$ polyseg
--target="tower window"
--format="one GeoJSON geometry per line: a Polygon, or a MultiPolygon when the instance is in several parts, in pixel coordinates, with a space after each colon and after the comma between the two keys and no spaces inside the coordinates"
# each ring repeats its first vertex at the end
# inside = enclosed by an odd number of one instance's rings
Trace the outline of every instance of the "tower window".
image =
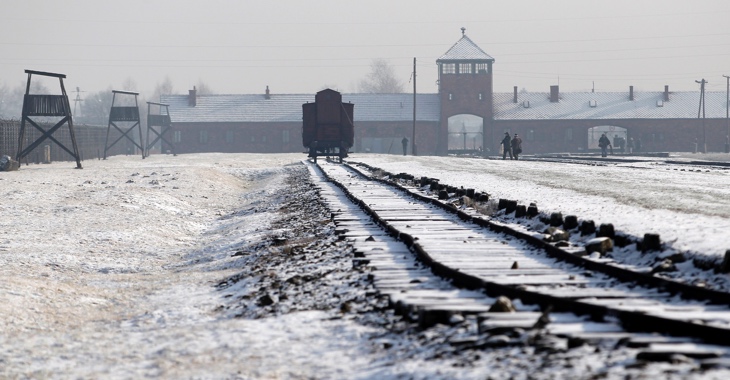
{"type": "Polygon", "coordinates": [[[468,74],[472,73],[472,64],[470,63],[459,64],[459,73],[462,74],[468,74]]]}
{"type": "Polygon", "coordinates": [[[487,73],[488,71],[488,64],[484,63],[477,63],[476,66],[476,73],[487,73]]]}
{"type": "Polygon", "coordinates": [[[455,74],[456,72],[456,64],[452,63],[444,63],[446,64],[442,64],[442,73],[445,74],[455,74]]]}

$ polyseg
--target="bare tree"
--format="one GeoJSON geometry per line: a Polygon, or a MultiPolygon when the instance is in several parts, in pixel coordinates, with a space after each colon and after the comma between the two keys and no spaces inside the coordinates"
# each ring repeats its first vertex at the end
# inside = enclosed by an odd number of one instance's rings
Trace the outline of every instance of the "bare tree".
{"type": "Polygon", "coordinates": [[[173,92],[173,86],[172,81],[169,76],[166,76],[162,82],[157,84],[151,98],[153,102],[160,102],[160,95],[171,95],[173,92]]]}
{"type": "Polygon", "coordinates": [[[404,93],[404,83],[399,80],[395,74],[395,69],[384,59],[374,59],[371,64],[371,72],[359,83],[358,88],[359,92],[364,93],[404,93]]]}
{"type": "MultiPolygon", "coordinates": [[[[16,87],[11,88],[6,85],[0,86],[0,118],[9,118],[20,119],[22,114],[22,110],[27,83],[24,81],[19,83],[16,87]]],[[[30,91],[31,94],[49,94],[49,90],[43,82],[39,81],[32,81],[30,91]]]]}
{"type": "Polygon", "coordinates": [[[79,117],[74,118],[75,123],[84,124],[106,126],[108,122],[110,109],[111,108],[113,95],[111,86],[107,90],[91,93],[87,95],[82,104],[82,111],[79,117]]]}
{"type": "Polygon", "coordinates": [[[10,90],[7,85],[4,84],[0,86],[0,119],[8,118],[10,114],[9,109],[11,100],[10,95],[10,90]]]}
{"type": "Polygon", "coordinates": [[[133,78],[129,77],[127,78],[126,78],[122,84],[122,90],[124,91],[137,92],[137,84],[136,82],[133,78]]]}
{"type": "Polygon", "coordinates": [[[201,80],[199,80],[196,87],[197,94],[202,95],[204,95],[213,94],[214,92],[212,88],[201,80]]]}

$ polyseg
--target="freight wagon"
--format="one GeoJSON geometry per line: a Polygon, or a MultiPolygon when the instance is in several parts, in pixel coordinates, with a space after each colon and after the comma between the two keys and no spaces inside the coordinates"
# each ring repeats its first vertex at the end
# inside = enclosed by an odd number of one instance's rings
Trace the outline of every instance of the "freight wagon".
{"type": "Polygon", "coordinates": [[[309,156],[316,162],[318,156],[338,156],[340,162],[347,156],[348,150],[354,145],[354,126],[353,121],[354,103],[342,103],[342,97],[339,92],[329,89],[325,89],[316,94],[314,103],[306,103],[302,105],[303,111],[303,121],[302,138],[303,146],[308,149],[309,156]]]}

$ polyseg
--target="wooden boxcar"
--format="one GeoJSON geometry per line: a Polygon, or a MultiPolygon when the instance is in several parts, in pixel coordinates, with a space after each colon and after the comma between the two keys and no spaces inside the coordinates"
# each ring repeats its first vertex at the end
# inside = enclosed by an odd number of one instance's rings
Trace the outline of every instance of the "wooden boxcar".
{"type": "Polygon", "coordinates": [[[353,121],[354,103],[342,103],[342,97],[339,92],[329,89],[325,89],[316,94],[314,103],[306,103],[302,105],[303,111],[303,123],[302,136],[303,146],[309,150],[309,156],[316,162],[318,156],[338,156],[341,163],[343,158],[347,156],[348,150],[354,145],[354,126],[353,121]]]}

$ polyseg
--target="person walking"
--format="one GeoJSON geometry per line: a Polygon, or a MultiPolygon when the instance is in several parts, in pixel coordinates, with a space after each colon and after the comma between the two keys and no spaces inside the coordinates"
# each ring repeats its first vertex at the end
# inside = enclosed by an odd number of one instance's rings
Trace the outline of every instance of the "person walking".
{"type": "Polygon", "coordinates": [[[626,140],[625,137],[621,136],[623,137],[619,137],[619,143],[618,147],[621,154],[622,152],[622,155],[625,151],[626,140]]]}
{"type": "Polygon", "coordinates": [[[609,139],[606,135],[607,134],[603,133],[599,140],[598,144],[601,149],[601,156],[603,157],[607,157],[607,150],[610,145],[611,147],[611,143],[609,139]]]}
{"type": "Polygon", "coordinates": [[[507,155],[508,154],[509,154],[511,161],[513,158],[511,146],[511,138],[508,132],[505,132],[505,136],[501,142],[501,144],[503,148],[503,160],[505,160],[507,155]]]}
{"type": "Polygon", "coordinates": [[[401,142],[402,143],[403,151],[403,152],[404,157],[407,153],[407,148],[409,140],[404,136],[401,142]]]}
{"type": "Polygon", "coordinates": [[[522,139],[515,132],[514,136],[511,141],[512,154],[513,154],[515,160],[518,160],[518,156],[522,151],[521,143],[522,145],[522,139]]]}

